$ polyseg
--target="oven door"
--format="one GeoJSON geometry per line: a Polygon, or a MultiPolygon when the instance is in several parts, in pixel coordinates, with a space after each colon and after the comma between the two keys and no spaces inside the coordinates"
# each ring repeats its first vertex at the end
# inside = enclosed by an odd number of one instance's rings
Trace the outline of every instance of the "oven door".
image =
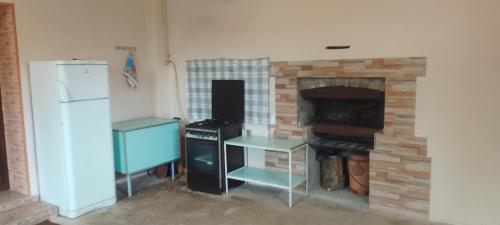
{"type": "Polygon", "coordinates": [[[218,145],[218,141],[205,140],[201,139],[191,138],[186,138],[187,162],[187,168],[189,172],[195,172],[220,176],[221,170],[219,166],[219,162],[220,156],[218,145]]]}

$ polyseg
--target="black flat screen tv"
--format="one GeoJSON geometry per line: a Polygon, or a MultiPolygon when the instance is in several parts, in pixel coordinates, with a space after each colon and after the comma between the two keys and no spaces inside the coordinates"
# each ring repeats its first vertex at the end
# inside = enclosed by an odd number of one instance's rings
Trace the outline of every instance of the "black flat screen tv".
{"type": "Polygon", "coordinates": [[[244,121],[244,80],[212,80],[212,118],[220,122],[238,123],[244,121]]]}

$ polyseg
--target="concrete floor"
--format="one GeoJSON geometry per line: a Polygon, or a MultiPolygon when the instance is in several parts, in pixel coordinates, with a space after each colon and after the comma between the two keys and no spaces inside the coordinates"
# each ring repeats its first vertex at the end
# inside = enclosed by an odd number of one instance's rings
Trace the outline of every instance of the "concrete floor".
{"type": "Polygon", "coordinates": [[[189,191],[186,186],[186,180],[182,178],[173,183],[163,179],[156,185],[152,187],[142,187],[140,192],[130,198],[123,198],[114,206],[89,213],[77,219],[73,220],[58,218],[51,221],[62,224],[165,224],[188,225],[192,224],[217,225],[236,224],[240,225],[251,224],[284,224],[291,225],[298,224],[302,225],[312,224],[358,225],[362,224],[379,225],[430,225],[435,223],[429,223],[394,217],[367,210],[354,209],[328,202],[302,197],[298,197],[294,207],[289,209],[286,203],[286,194],[280,191],[265,189],[261,187],[253,187],[248,185],[232,192],[229,196],[218,196],[189,191]]]}

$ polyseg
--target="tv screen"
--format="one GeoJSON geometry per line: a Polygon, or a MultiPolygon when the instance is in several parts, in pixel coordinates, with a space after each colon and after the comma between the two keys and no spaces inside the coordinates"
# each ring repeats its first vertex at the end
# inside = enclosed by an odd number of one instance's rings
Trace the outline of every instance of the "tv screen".
{"type": "Polygon", "coordinates": [[[244,80],[212,80],[212,119],[222,122],[244,122],[244,80]]]}

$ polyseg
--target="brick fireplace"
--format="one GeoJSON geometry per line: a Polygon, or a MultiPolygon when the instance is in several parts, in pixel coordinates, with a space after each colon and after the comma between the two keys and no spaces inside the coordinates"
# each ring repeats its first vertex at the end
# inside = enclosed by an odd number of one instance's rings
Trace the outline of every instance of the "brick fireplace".
{"type": "Polygon", "coordinates": [[[14,8],[13,4],[4,4],[0,3],[0,81],[1,97],[5,135],[9,181],[10,185],[10,190],[16,191],[25,194],[29,194],[29,189],[28,168],[26,151],[22,101],[17,46],[16,27],[15,23],[14,8]]]}
{"type": "MultiPolygon", "coordinates": [[[[399,214],[422,219],[428,219],[430,182],[430,171],[431,161],[427,154],[427,147],[425,138],[415,136],[415,106],[417,77],[426,75],[426,58],[414,57],[410,58],[390,58],[339,60],[302,61],[286,62],[272,62],[271,67],[271,74],[276,80],[276,124],[270,127],[270,133],[276,137],[308,140],[310,135],[310,128],[298,122],[301,115],[298,108],[299,94],[298,78],[385,78],[385,95],[384,126],[383,130],[375,134],[374,148],[370,153],[370,177],[369,208],[399,214]]],[[[285,163],[286,156],[273,153],[266,153],[266,166],[280,169],[286,167],[285,163]]],[[[294,170],[300,171],[304,169],[303,159],[298,156],[294,158],[294,170]]],[[[340,86],[353,86],[349,84],[333,84],[340,86]]]]}

